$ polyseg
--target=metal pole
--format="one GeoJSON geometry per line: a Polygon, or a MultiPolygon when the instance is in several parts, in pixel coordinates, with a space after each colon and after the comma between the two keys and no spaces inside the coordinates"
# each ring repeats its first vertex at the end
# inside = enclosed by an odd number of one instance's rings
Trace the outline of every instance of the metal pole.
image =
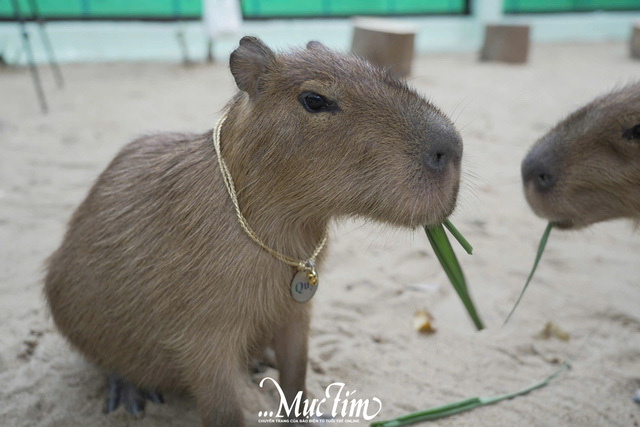
{"type": "Polygon", "coordinates": [[[53,70],[57,85],[61,89],[64,85],[64,80],[59,66],[55,58],[53,47],[51,43],[45,28],[45,19],[40,15],[37,0],[29,0],[30,7],[35,20],[37,21],[41,39],[47,53],[49,62],[53,70]]]}
{"type": "Polygon", "coordinates": [[[209,37],[207,41],[207,55],[206,55],[208,64],[209,63],[211,63],[215,62],[214,55],[214,41],[212,37],[209,37]]]}
{"type": "Polygon", "coordinates": [[[19,22],[22,34],[23,45],[26,52],[30,70],[39,100],[42,112],[47,113],[48,109],[38,72],[32,50],[24,18],[20,11],[18,0],[11,0],[14,8],[14,13],[15,19],[19,22]]]}
{"type": "Polygon", "coordinates": [[[181,17],[181,7],[180,0],[173,0],[174,11],[174,15],[177,21],[178,28],[176,34],[177,39],[180,47],[183,58],[183,64],[186,65],[190,64],[190,62],[187,45],[184,32],[184,26],[181,17]]]}

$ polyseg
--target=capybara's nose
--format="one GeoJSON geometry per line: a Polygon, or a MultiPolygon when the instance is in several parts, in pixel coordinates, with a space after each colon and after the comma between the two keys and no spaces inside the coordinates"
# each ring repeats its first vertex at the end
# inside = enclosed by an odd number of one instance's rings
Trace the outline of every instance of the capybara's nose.
{"type": "Polygon", "coordinates": [[[521,166],[521,170],[523,185],[527,187],[532,184],[537,191],[548,191],[556,184],[556,176],[550,163],[546,161],[534,152],[530,152],[524,159],[521,166]]]}
{"type": "Polygon", "coordinates": [[[444,129],[438,133],[436,138],[428,145],[426,150],[422,154],[424,165],[430,170],[437,173],[443,173],[452,165],[459,166],[462,155],[462,139],[452,126],[450,129],[444,129]]]}

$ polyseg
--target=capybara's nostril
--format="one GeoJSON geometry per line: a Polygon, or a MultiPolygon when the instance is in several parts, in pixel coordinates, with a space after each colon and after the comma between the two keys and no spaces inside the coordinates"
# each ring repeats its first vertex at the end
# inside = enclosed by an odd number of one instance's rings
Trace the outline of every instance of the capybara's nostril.
{"type": "Polygon", "coordinates": [[[536,177],[534,183],[537,189],[541,191],[547,190],[551,188],[555,183],[555,178],[548,173],[540,172],[536,177]]]}
{"type": "Polygon", "coordinates": [[[428,116],[429,127],[422,135],[427,135],[427,137],[421,145],[422,150],[422,162],[425,168],[434,173],[443,173],[453,166],[458,167],[460,164],[463,152],[463,143],[460,135],[453,125],[439,116],[432,116],[428,116]]]}
{"type": "Polygon", "coordinates": [[[435,172],[443,172],[447,167],[452,157],[452,153],[448,150],[443,147],[436,147],[438,148],[427,150],[423,155],[423,161],[426,167],[431,170],[435,172]]]}
{"type": "Polygon", "coordinates": [[[525,159],[522,164],[521,170],[523,183],[525,187],[531,184],[539,191],[546,191],[551,189],[556,183],[556,178],[549,165],[533,155],[529,155],[525,159]]]}
{"type": "Polygon", "coordinates": [[[426,148],[422,155],[424,166],[431,171],[438,173],[444,173],[446,170],[454,165],[459,166],[462,156],[462,140],[455,130],[451,128],[440,134],[436,140],[431,142],[426,148]]]}

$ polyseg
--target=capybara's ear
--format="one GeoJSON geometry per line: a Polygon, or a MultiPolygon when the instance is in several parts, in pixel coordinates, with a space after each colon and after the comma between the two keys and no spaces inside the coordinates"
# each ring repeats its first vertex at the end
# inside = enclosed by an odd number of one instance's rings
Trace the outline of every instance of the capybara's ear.
{"type": "Polygon", "coordinates": [[[246,92],[252,97],[256,97],[260,93],[265,76],[268,72],[268,69],[275,63],[276,59],[275,53],[257,37],[245,36],[240,40],[239,47],[232,52],[230,58],[230,69],[233,76],[239,89],[246,92]]]}
{"type": "Polygon", "coordinates": [[[309,50],[317,49],[322,50],[327,50],[326,46],[320,42],[318,41],[312,40],[307,43],[306,48],[309,50]]]}

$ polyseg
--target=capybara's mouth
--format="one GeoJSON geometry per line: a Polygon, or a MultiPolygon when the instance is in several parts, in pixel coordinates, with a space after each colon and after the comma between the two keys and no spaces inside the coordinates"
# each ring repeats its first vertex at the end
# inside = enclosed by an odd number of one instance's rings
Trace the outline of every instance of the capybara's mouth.
{"type": "Polygon", "coordinates": [[[431,209],[430,213],[427,217],[425,222],[418,225],[423,226],[435,226],[440,224],[453,213],[456,207],[460,184],[459,179],[453,181],[449,188],[440,190],[439,195],[432,195],[432,201],[436,202],[437,209],[431,209]]]}
{"type": "Polygon", "coordinates": [[[600,206],[585,201],[584,197],[578,197],[574,194],[570,196],[563,192],[553,191],[545,193],[541,193],[530,188],[525,188],[525,194],[527,202],[535,214],[539,217],[547,220],[554,225],[557,229],[566,230],[578,230],[589,226],[596,222],[607,220],[612,218],[612,216],[608,216],[606,211],[602,211],[600,206]]]}
{"type": "Polygon", "coordinates": [[[412,224],[413,227],[422,227],[426,226],[429,227],[433,227],[442,224],[453,212],[455,208],[455,205],[450,208],[446,210],[443,214],[437,215],[432,215],[426,218],[425,220],[418,224],[412,224]]]}
{"type": "Polygon", "coordinates": [[[442,187],[434,188],[430,186],[414,186],[412,191],[405,193],[401,199],[397,199],[393,205],[389,205],[389,218],[380,218],[381,220],[405,227],[414,228],[422,227],[426,226],[431,227],[439,225],[454,212],[457,202],[459,183],[451,183],[442,187]]]}
{"type": "Polygon", "coordinates": [[[562,220],[553,220],[549,222],[553,224],[553,226],[559,229],[563,229],[566,230],[570,229],[575,228],[575,224],[572,220],[566,219],[562,220]]]}
{"type": "Polygon", "coordinates": [[[553,224],[555,228],[563,230],[578,228],[576,221],[567,216],[554,211],[553,207],[548,206],[545,200],[538,200],[537,198],[533,200],[529,197],[526,198],[531,208],[537,216],[548,221],[553,224]]]}
{"type": "Polygon", "coordinates": [[[556,211],[557,206],[553,206],[549,199],[552,196],[548,194],[542,194],[535,190],[532,185],[526,185],[524,189],[525,197],[530,207],[538,217],[548,220],[560,228],[568,228],[572,222],[567,219],[565,215],[560,214],[556,211]]]}

